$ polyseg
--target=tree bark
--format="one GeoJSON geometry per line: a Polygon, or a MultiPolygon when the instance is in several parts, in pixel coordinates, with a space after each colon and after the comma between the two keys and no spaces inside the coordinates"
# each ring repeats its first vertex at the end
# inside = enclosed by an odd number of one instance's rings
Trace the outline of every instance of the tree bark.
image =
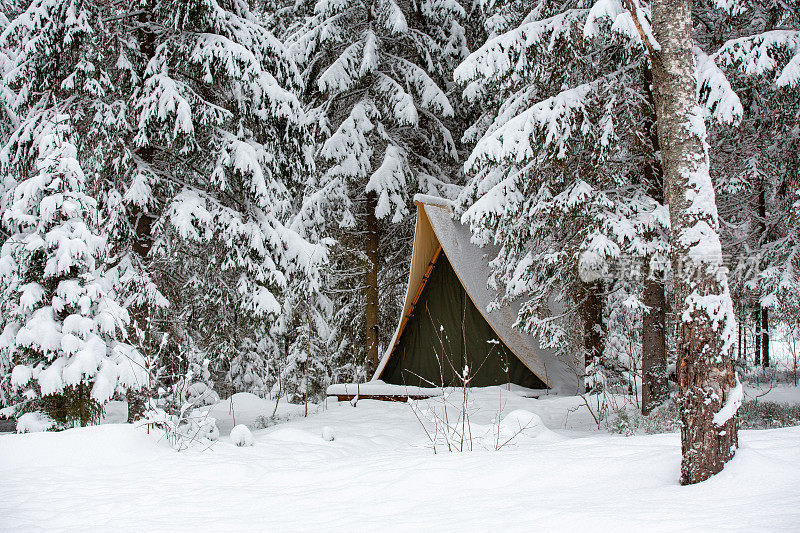
{"type": "MultiPolygon", "coordinates": [[[[770,367],[769,354],[769,330],[768,309],[759,303],[759,314],[761,315],[756,317],[756,322],[759,326],[760,355],[758,363],[764,367],[770,367]]],[[[766,243],[767,239],[766,214],[766,184],[763,178],[760,183],[758,212],[760,233],[759,238],[759,248],[763,247],[766,243]]]]}
{"type": "MultiPolygon", "coordinates": [[[[643,287],[643,302],[646,307],[642,322],[642,413],[646,415],[669,398],[669,387],[667,367],[666,328],[666,298],[662,272],[651,271],[652,257],[648,255],[645,259],[645,270],[648,274],[643,287]]],[[[663,170],[659,161],[655,159],[649,164],[645,165],[643,175],[649,196],[663,205],[664,193],[663,170]]],[[[649,105],[653,111],[647,110],[645,125],[654,154],[660,150],[657,128],[653,115],[655,104],[650,86],[652,82],[652,72],[646,67],[645,79],[648,84],[646,91],[649,105]]],[[[657,238],[658,234],[653,231],[647,236],[651,239],[657,238]]]]}
{"type": "Polygon", "coordinates": [[[696,102],[696,89],[692,53],[692,17],[690,0],[652,0],[652,24],[658,48],[647,40],[653,72],[653,90],[657,114],[659,138],[671,224],[672,260],[675,277],[676,310],[678,314],[678,372],[682,451],[681,484],[700,482],[719,472],[735,452],[738,443],[736,415],[715,424],[714,416],[722,407],[736,381],[732,362],[735,321],[722,255],[715,198],[705,143],[705,124],[696,102]]]}
{"type": "Polygon", "coordinates": [[[770,335],[769,330],[768,309],[762,306],[761,311],[761,363],[763,367],[770,367],[769,340],[770,335]]]}
{"type": "Polygon", "coordinates": [[[368,193],[366,205],[366,225],[365,250],[368,261],[366,276],[365,298],[366,354],[367,374],[371,377],[379,363],[378,348],[378,278],[379,256],[379,228],[375,210],[377,203],[377,199],[374,193],[368,193]]]}
{"type": "Polygon", "coordinates": [[[643,303],[647,308],[644,313],[642,327],[642,412],[645,416],[665,401],[669,396],[666,354],[666,300],[663,282],[651,275],[645,281],[643,296],[643,303]]]}
{"type": "Polygon", "coordinates": [[[761,347],[761,320],[760,313],[757,309],[753,314],[755,326],[754,339],[754,366],[761,366],[761,355],[760,351],[761,347]]]}

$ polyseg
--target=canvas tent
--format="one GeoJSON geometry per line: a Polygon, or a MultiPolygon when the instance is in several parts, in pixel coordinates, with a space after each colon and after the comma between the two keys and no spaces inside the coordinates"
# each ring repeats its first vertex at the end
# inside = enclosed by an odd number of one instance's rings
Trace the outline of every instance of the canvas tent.
{"type": "Polygon", "coordinates": [[[499,294],[488,287],[489,271],[487,254],[493,250],[472,245],[470,229],[453,219],[450,204],[445,200],[419,195],[415,198],[417,216],[408,286],[401,318],[391,341],[372,379],[398,385],[421,386],[458,385],[459,381],[453,373],[469,366],[473,387],[512,383],[530,388],[549,388],[556,392],[573,393],[579,390],[578,375],[570,365],[556,357],[552,352],[541,348],[537,339],[513,327],[520,304],[505,306],[488,311],[487,307],[499,294]]]}

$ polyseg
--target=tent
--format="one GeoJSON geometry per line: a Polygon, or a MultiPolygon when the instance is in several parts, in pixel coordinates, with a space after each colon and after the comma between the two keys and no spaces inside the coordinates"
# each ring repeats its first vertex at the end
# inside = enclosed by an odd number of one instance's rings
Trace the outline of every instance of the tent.
{"type": "Polygon", "coordinates": [[[519,303],[487,309],[499,294],[488,286],[489,272],[488,257],[491,247],[482,248],[472,243],[470,229],[452,218],[452,208],[448,201],[419,194],[415,199],[417,216],[408,286],[401,316],[393,337],[373,377],[391,384],[413,386],[452,386],[461,384],[457,374],[468,366],[472,386],[485,386],[511,383],[532,389],[544,389],[573,394],[579,389],[577,366],[561,360],[551,351],[542,349],[537,339],[513,327],[520,307],[519,303]]]}

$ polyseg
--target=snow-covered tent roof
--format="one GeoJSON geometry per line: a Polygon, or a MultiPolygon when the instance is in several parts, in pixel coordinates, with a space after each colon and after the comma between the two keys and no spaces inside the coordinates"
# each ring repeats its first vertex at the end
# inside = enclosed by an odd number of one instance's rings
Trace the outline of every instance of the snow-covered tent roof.
{"type": "Polygon", "coordinates": [[[488,286],[490,271],[488,263],[491,252],[496,251],[491,247],[480,247],[472,243],[470,229],[453,218],[451,204],[446,200],[417,194],[414,201],[417,206],[417,216],[409,278],[402,314],[392,339],[372,379],[380,380],[407,325],[433,265],[437,260],[439,254],[443,252],[470,299],[494,332],[497,338],[535,375],[555,392],[574,394],[579,388],[578,373],[549,350],[542,349],[537,339],[513,327],[520,307],[520,301],[487,311],[489,305],[500,294],[488,286]]]}

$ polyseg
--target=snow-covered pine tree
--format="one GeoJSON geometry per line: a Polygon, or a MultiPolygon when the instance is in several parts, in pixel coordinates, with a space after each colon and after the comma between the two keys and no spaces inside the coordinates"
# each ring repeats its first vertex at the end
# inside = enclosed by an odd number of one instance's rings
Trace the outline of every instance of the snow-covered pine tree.
{"type": "Polygon", "coordinates": [[[306,96],[317,124],[319,173],[310,176],[304,216],[338,241],[327,286],[337,311],[332,329],[335,355],[356,356],[366,363],[366,375],[377,365],[379,344],[388,340],[404,290],[405,268],[411,240],[411,199],[416,192],[452,196],[448,170],[458,157],[452,135],[445,120],[453,115],[446,84],[454,62],[464,54],[463,9],[455,0],[398,3],[393,0],[359,0],[351,2],[322,0],[299,6],[298,21],[288,32],[289,47],[302,69],[306,96]]]}
{"type": "Polygon", "coordinates": [[[209,379],[227,375],[231,354],[273,344],[248,342],[269,334],[271,318],[280,313],[283,296],[293,278],[314,278],[327,253],[325,247],[310,243],[289,227],[298,206],[296,179],[313,163],[304,150],[308,139],[303,110],[293,92],[299,85],[299,75],[282,46],[240,0],[180,1],[143,0],[130,3],[35,1],[19,24],[34,36],[27,48],[40,54],[39,64],[28,60],[17,74],[30,82],[27,89],[14,92],[14,98],[30,98],[30,87],[60,95],[69,108],[76,138],[92,147],[77,152],[97,205],[98,219],[111,252],[110,276],[133,314],[132,330],[153,374],[169,384],[185,377],[190,367],[207,368],[209,379]],[[90,55],[85,61],[72,60],[77,51],[90,55]],[[69,27],[79,23],[90,29],[80,32],[69,27]]]}
{"type": "MultiPolygon", "coordinates": [[[[566,4],[544,0],[531,4],[520,2],[485,2],[488,41],[455,70],[456,79],[465,85],[464,96],[481,104],[486,113],[467,134],[478,141],[465,166],[472,177],[460,200],[464,221],[470,224],[478,242],[499,244],[500,251],[493,261],[495,283],[505,288],[508,298],[525,298],[519,319],[522,327],[568,354],[583,349],[587,366],[621,343],[605,346],[607,318],[642,312],[642,277],[636,283],[614,280],[642,270],[637,263],[645,262],[645,275],[663,276],[666,247],[665,218],[653,130],[654,110],[648,92],[647,64],[638,35],[628,27],[611,24],[603,11],[579,1],[566,4]],[[630,295],[620,294],[619,290],[636,288],[630,295]],[[568,338],[582,327],[583,336],[568,338]],[[606,297],[613,285],[612,298],[606,297]]],[[[663,293],[663,284],[657,280],[652,286],[663,293]]],[[[659,381],[666,382],[662,364],[659,381]]]]}
{"type": "Polygon", "coordinates": [[[144,382],[144,361],[135,348],[124,340],[129,317],[116,287],[109,256],[110,246],[97,196],[97,183],[79,155],[92,150],[80,132],[93,105],[111,85],[101,62],[102,54],[93,44],[95,13],[84,3],[40,0],[28,3],[6,27],[0,37],[0,47],[4,52],[2,89],[4,118],[13,127],[0,155],[3,172],[2,222],[6,238],[3,244],[0,272],[3,278],[1,357],[12,367],[11,386],[21,392],[19,410],[41,409],[61,424],[85,424],[97,420],[104,403],[116,392],[139,388],[144,382]]]}
{"type": "Polygon", "coordinates": [[[125,341],[125,331],[129,318],[106,276],[107,240],[99,233],[97,204],[78,160],[77,143],[70,116],[62,112],[67,105],[59,104],[54,93],[34,101],[22,122],[2,152],[3,170],[14,183],[5,192],[3,224],[10,236],[3,244],[0,256],[0,271],[4,287],[0,303],[3,319],[1,356],[12,364],[11,385],[19,391],[17,408],[21,411],[42,410],[61,426],[98,422],[104,404],[117,392],[140,387],[145,381],[144,360],[134,347],[125,341]]]}
{"type": "Polygon", "coordinates": [[[154,210],[149,260],[156,263],[164,293],[171,302],[170,314],[182,317],[186,336],[191,334],[221,372],[228,367],[227,349],[232,345],[231,333],[254,340],[269,334],[269,318],[281,313],[281,300],[293,277],[316,277],[317,265],[325,261],[326,250],[308,242],[290,227],[295,210],[298,179],[312,165],[304,150],[308,139],[301,106],[292,91],[299,87],[300,78],[284,47],[260,23],[243,2],[183,2],[147,1],[145,31],[137,33],[141,50],[152,51],[144,57],[134,43],[126,54],[134,58],[140,80],[129,101],[137,126],[132,142],[133,161],[129,191],[141,185],[152,190],[151,179],[161,188],[154,210]],[[176,273],[167,267],[176,254],[189,258],[176,273]]]}
{"type": "MultiPolygon", "coordinates": [[[[721,217],[725,222],[721,227],[724,251],[731,267],[731,290],[736,302],[741,336],[747,335],[746,324],[754,323],[754,357],[741,353],[739,357],[766,366],[770,365],[769,346],[770,310],[778,314],[775,319],[796,324],[798,291],[796,280],[798,233],[795,204],[800,176],[797,129],[800,110],[798,58],[800,53],[800,22],[797,10],[787,9],[775,2],[737,2],[725,7],[712,2],[694,3],[695,37],[705,70],[720,69],[725,75],[732,90],[727,100],[738,106],[737,118],[742,118],[731,126],[712,124],[709,139],[712,169],[721,217]]],[[[719,107],[727,105],[721,99],[719,107]]]]}

